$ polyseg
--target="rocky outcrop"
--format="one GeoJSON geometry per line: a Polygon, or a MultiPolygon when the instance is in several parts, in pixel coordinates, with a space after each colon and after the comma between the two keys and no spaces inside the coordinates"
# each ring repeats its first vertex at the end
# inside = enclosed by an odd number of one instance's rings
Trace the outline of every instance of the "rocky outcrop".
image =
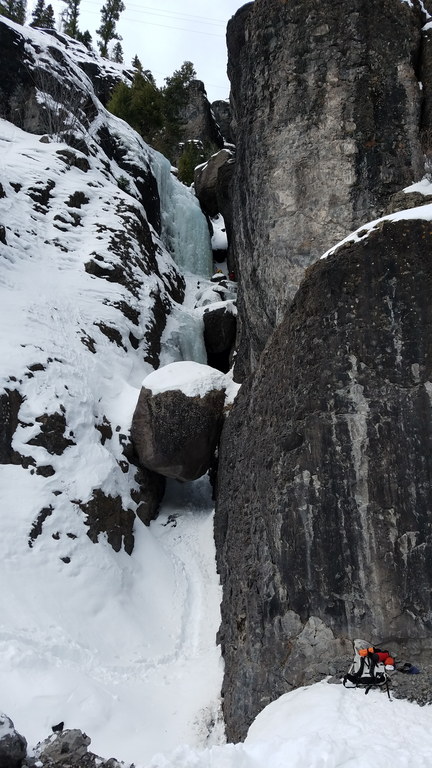
{"type": "Polygon", "coordinates": [[[211,103],[211,108],[225,143],[235,144],[235,135],[232,126],[232,111],[230,103],[228,100],[217,100],[211,103]]]}
{"type": "Polygon", "coordinates": [[[126,768],[126,764],[113,758],[105,760],[87,749],[91,743],[90,737],[78,729],[63,729],[63,722],[52,729],[57,731],[36,746],[34,758],[28,758],[23,764],[23,768],[34,768],[38,766],[45,768],[126,768]]]}
{"type": "Polygon", "coordinates": [[[421,28],[425,20],[419,3],[410,4],[394,0],[325,0],[317,4],[316,0],[257,0],[242,7],[228,24],[228,67],[237,137],[237,153],[233,197],[235,227],[232,247],[240,278],[239,312],[241,327],[237,369],[237,378],[255,368],[264,345],[297,290],[305,270],[319,255],[351,230],[382,213],[391,194],[423,175],[421,112],[423,93],[429,92],[430,68],[421,72],[421,28]],[[418,86],[421,78],[425,91],[418,86]]]}
{"type": "MultiPolygon", "coordinates": [[[[232,195],[231,191],[235,162],[235,156],[233,150],[223,149],[210,157],[206,163],[198,166],[195,170],[194,179],[195,192],[203,211],[210,217],[214,217],[221,213],[224,220],[228,244],[230,244],[232,237],[233,218],[232,209],[232,195]]],[[[229,258],[230,269],[235,267],[233,261],[229,258]]]]}
{"type": "Polygon", "coordinates": [[[218,147],[223,147],[223,139],[210,107],[203,82],[199,80],[193,80],[188,87],[188,100],[186,105],[182,109],[179,116],[182,126],[182,141],[198,140],[202,143],[204,147],[211,145],[218,147]]]}
{"type": "Polygon", "coordinates": [[[212,218],[222,211],[221,200],[226,192],[224,190],[220,192],[219,173],[222,167],[228,164],[233,165],[233,153],[229,150],[223,149],[213,155],[205,164],[198,166],[195,170],[194,179],[195,193],[204,211],[212,218]]]}
{"type": "Polygon", "coordinates": [[[204,328],[204,339],[207,355],[208,364],[212,367],[226,373],[231,369],[232,354],[236,337],[236,310],[231,302],[223,306],[205,309],[203,314],[204,328]]]}
{"type": "Polygon", "coordinates": [[[224,707],[229,740],[243,739],[252,720],[264,705],[287,690],[333,672],[343,657],[349,658],[346,639],[362,636],[390,648],[399,656],[431,662],[432,571],[431,479],[432,469],[432,350],[431,261],[432,229],[429,221],[401,220],[380,222],[369,235],[366,229],[334,253],[311,267],[286,315],[266,347],[255,375],[242,387],[224,429],[220,453],[218,496],[215,527],[219,568],[223,585],[221,641],[225,660],[224,707]]]}
{"type": "Polygon", "coordinates": [[[191,481],[200,477],[210,468],[222,426],[225,393],[223,385],[223,375],[208,366],[184,363],[169,364],[167,384],[163,386],[163,391],[154,388],[153,383],[161,371],[157,371],[144,380],[132,423],[131,435],[140,463],[146,468],[161,475],[183,481],[191,481]],[[181,385],[176,384],[177,371],[186,371],[187,376],[191,366],[203,383],[204,390],[197,393],[188,385],[184,392],[181,385]]]}
{"type": "Polygon", "coordinates": [[[10,718],[4,714],[0,714],[0,768],[20,768],[22,762],[26,755],[27,747],[26,739],[15,730],[14,724],[10,718]]]}

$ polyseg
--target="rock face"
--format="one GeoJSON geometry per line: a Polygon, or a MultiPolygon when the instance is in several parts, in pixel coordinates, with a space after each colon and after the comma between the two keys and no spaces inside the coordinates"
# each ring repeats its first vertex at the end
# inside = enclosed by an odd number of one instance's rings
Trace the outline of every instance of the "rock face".
{"type": "Polygon", "coordinates": [[[182,129],[182,141],[195,140],[200,140],[205,147],[212,143],[217,147],[223,147],[223,140],[219,128],[211,111],[210,105],[207,99],[204,83],[198,79],[191,82],[188,91],[189,96],[187,105],[181,110],[180,119],[183,124],[182,129]]]}
{"type": "Polygon", "coordinates": [[[202,476],[210,467],[222,426],[222,414],[225,396],[223,391],[213,390],[202,396],[190,397],[177,389],[153,395],[150,389],[142,388],[133,419],[131,434],[140,461],[144,467],[165,476],[182,481],[190,481],[202,476]]]}
{"type": "Polygon", "coordinates": [[[419,4],[410,5],[399,0],[325,0],[319,3],[314,0],[257,0],[242,7],[228,24],[228,69],[237,138],[237,155],[233,194],[234,233],[232,249],[240,279],[239,307],[241,326],[237,372],[239,378],[255,367],[266,341],[295,294],[306,267],[335,242],[362,223],[381,215],[390,195],[423,175],[421,112],[423,93],[429,94],[430,70],[421,65],[421,28],[425,20],[419,4]],[[424,80],[424,91],[420,90],[418,80],[424,80]]]}
{"type": "Polygon", "coordinates": [[[27,745],[26,739],[17,732],[11,719],[4,714],[0,714],[0,768],[20,768],[22,762],[26,755],[27,745]]]}
{"type": "Polygon", "coordinates": [[[345,640],[362,636],[415,659],[418,653],[425,664],[432,654],[432,574],[432,304],[431,223],[419,220],[380,223],[370,235],[349,243],[311,267],[292,304],[263,353],[256,375],[243,386],[224,429],[220,454],[218,498],[215,527],[219,565],[223,586],[221,641],[225,659],[224,708],[229,740],[243,738],[254,716],[269,701],[293,687],[332,673],[345,653],[345,664],[350,655],[345,640]]]}
{"type": "Polygon", "coordinates": [[[208,161],[195,169],[194,179],[195,193],[204,212],[211,217],[215,217],[219,212],[223,215],[229,244],[232,234],[232,217],[231,186],[235,162],[233,151],[227,149],[223,149],[210,157],[208,161]]]}
{"type": "Polygon", "coordinates": [[[210,105],[225,142],[232,144],[235,144],[235,135],[232,126],[232,111],[230,103],[228,100],[217,100],[210,105]]]}

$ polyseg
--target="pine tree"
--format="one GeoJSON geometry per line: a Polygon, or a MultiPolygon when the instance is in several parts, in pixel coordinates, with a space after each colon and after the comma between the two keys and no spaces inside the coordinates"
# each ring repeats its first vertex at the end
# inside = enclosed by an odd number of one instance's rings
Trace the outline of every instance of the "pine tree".
{"type": "Polygon", "coordinates": [[[155,138],[163,128],[163,100],[161,91],[140,72],[136,71],[131,85],[121,82],[117,85],[107,106],[108,110],[127,122],[148,142],[152,144],[155,138]]]}
{"type": "Polygon", "coordinates": [[[67,5],[62,14],[63,32],[76,40],[79,33],[78,24],[80,0],[61,0],[67,5]]]}
{"type": "Polygon", "coordinates": [[[27,9],[27,5],[26,0],[5,0],[4,2],[0,2],[0,14],[13,21],[19,24],[23,25],[25,22],[27,9]]]}
{"type": "Polygon", "coordinates": [[[46,8],[46,13],[45,15],[43,27],[46,29],[55,29],[56,24],[55,20],[55,16],[53,7],[50,3],[46,8]]]}
{"type": "Polygon", "coordinates": [[[121,40],[121,36],[116,31],[116,23],[118,22],[121,12],[125,10],[125,5],[123,0],[107,0],[106,4],[102,7],[101,14],[101,25],[96,32],[100,38],[98,44],[102,57],[108,57],[108,46],[111,41],[116,40],[121,40]]]}
{"type": "Polygon", "coordinates": [[[55,20],[53,6],[50,4],[45,8],[45,0],[38,0],[32,14],[32,20],[30,24],[31,27],[35,27],[49,29],[55,29],[55,20]]]}
{"type": "Polygon", "coordinates": [[[90,33],[87,29],[83,34],[79,31],[78,31],[76,39],[80,42],[82,42],[91,52],[92,48],[92,38],[90,33]]]}
{"type": "Polygon", "coordinates": [[[117,42],[114,46],[112,56],[112,60],[117,63],[123,63],[123,50],[120,42],[118,40],[117,42]]]}
{"type": "Polygon", "coordinates": [[[131,64],[133,69],[137,70],[138,72],[142,73],[143,69],[143,67],[138,55],[135,55],[133,59],[131,64]]]}
{"type": "Polygon", "coordinates": [[[36,5],[32,13],[32,20],[30,24],[31,27],[40,27],[42,18],[45,11],[45,0],[37,0],[36,5]]]}

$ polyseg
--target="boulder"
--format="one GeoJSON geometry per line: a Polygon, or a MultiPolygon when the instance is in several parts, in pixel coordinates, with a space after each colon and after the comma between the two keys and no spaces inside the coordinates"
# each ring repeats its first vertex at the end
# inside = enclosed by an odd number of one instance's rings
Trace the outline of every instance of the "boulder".
{"type": "Polygon", "coordinates": [[[222,371],[226,374],[230,367],[230,354],[234,345],[236,336],[236,312],[231,302],[219,307],[208,308],[204,310],[203,318],[204,324],[204,339],[207,355],[209,365],[222,371]]]}
{"type": "Polygon", "coordinates": [[[263,351],[257,371],[242,387],[224,428],[219,451],[219,470],[215,530],[218,563],[223,589],[221,640],[225,664],[223,698],[228,740],[243,739],[254,717],[267,702],[298,685],[310,683],[327,673],[325,660],[340,660],[349,639],[363,636],[375,644],[388,643],[396,655],[429,664],[432,658],[432,405],[432,260],[432,229],[430,221],[410,219],[377,223],[370,233],[360,229],[355,238],[310,268],[291,306],[263,351]]]}
{"type": "Polygon", "coordinates": [[[132,422],[131,435],[140,463],[146,468],[162,475],[184,481],[194,480],[203,475],[210,466],[219,437],[222,425],[225,394],[225,378],[221,372],[210,367],[195,363],[178,362],[166,366],[150,375],[144,380],[132,422]]]}
{"type": "Polygon", "coordinates": [[[81,766],[83,758],[87,756],[91,739],[79,729],[68,729],[59,733],[55,733],[36,746],[35,755],[38,760],[44,766],[50,766],[54,764],[57,766],[81,766]]]}
{"type": "Polygon", "coordinates": [[[17,732],[11,719],[6,714],[0,714],[0,768],[19,768],[26,755],[27,745],[26,739],[17,732]]]}
{"type": "Polygon", "coordinates": [[[219,176],[220,169],[227,164],[232,164],[233,154],[229,149],[222,149],[214,155],[204,164],[199,166],[195,169],[194,183],[196,195],[205,213],[212,217],[216,216],[221,210],[219,198],[226,194],[225,187],[223,192],[220,191],[219,176]]]}

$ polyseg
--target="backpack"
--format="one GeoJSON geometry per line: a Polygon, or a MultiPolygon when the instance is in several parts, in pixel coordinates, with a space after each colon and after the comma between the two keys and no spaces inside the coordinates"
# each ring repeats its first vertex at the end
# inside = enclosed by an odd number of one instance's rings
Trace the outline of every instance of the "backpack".
{"type": "Polygon", "coordinates": [[[351,688],[364,687],[366,695],[372,687],[385,687],[390,699],[389,686],[389,677],[386,670],[386,666],[390,666],[394,669],[394,660],[387,651],[384,651],[361,640],[354,640],[354,659],[348,672],[343,679],[343,685],[347,688],[351,688]]]}

